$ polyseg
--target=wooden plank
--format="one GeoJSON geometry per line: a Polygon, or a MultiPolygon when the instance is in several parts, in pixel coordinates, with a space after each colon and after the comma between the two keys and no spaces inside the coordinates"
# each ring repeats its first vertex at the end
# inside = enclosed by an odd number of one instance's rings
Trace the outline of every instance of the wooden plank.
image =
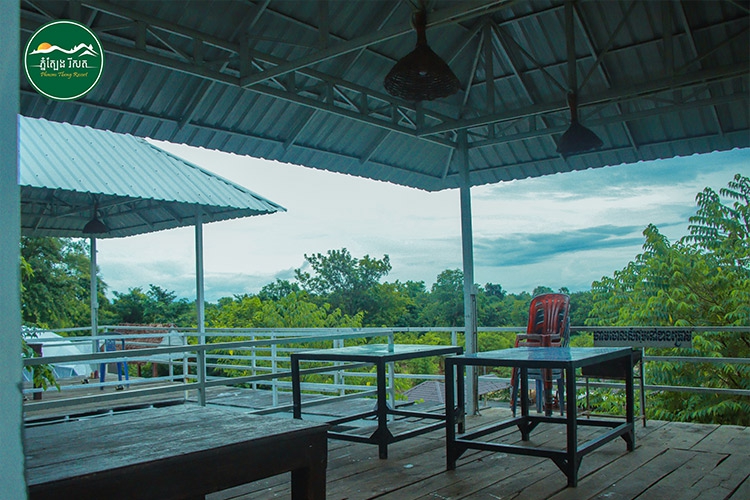
{"type": "Polygon", "coordinates": [[[697,455],[683,466],[648,489],[645,494],[651,498],[668,498],[678,490],[680,500],[722,500],[728,498],[741,482],[747,478],[750,471],[746,456],[740,454],[730,455],[707,453],[697,453],[697,455]]]}
{"type": "MultiPolygon", "coordinates": [[[[576,488],[568,488],[550,497],[551,500],[579,500],[593,498],[611,488],[618,490],[625,487],[628,475],[641,469],[650,470],[653,460],[671,449],[684,448],[686,443],[692,446],[712,430],[713,426],[705,426],[704,432],[698,432],[700,427],[693,424],[681,425],[667,424],[654,421],[649,423],[649,427],[638,431],[640,438],[636,440],[637,446],[633,452],[623,454],[615,460],[592,473],[581,477],[576,488]]],[[[592,456],[601,451],[598,450],[590,455],[592,456]]],[[[585,457],[582,466],[587,462],[585,457]]]]}
{"type": "MultiPolygon", "coordinates": [[[[590,498],[605,498],[609,500],[616,500],[633,499],[645,493],[647,498],[655,498],[648,491],[651,486],[667,477],[696,457],[697,452],[682,450],[669,449],[650,460],[641,467],[635,468],[628,474],[624,476],[616,483],[611,484],[599,491],[597,495],[590,498]]],[[[673,485],[668,498],[673,498],[676,491],[673,485]]]]}
{"type": "Polygon", "coordinates": [[[295,498],[322,498],[325,490],[325,471],[327,460],[327,426],[296,420],[254,416],[242,413],[205,408],[181,411],[167,408],[107,417],[95,422],[79,421],[28,429],[26,438],[28,483],[32,497],[40,495],[44,498],[85,495],[110,496],[117,498],[154,498],[191,497],[292,470],[292,488],[295,498]],[[58,433],[49,432],[52,427],[63,429],[58,433]],[[106,420],[111,425],[107,428],[102,424],[106,420]]]}
{"type": "MultiPolygon", "coordinates": [[[[444,436],[437,432],[393,445],[393,457],[384,462],[374,458],[370,446],[348,443],[334,454],[329,454],[329,498],[401,500],[446,498],[476,500],[496,497],[507,498],[545,498],[574,500],[610,496],[617,498],[659,498],[648,493],[660,491],[661,484],[673,490],[661,498],[673,498],[675,491],[686,489],[690,499],[700,490],[707,500],[726,498],[735,491],[733,500],[749,498],[741,493],[746,492],[749,461],[744,461],[733,455],[722,461],[711,471],[705,469],[712,464],[711,454],[683,449],[702,441],[715,430],[717,426],[650,421],[648,428],[637,428],[638,446],[634,452],[628,453],[614,442],[584,457],[579,474],[579,487],[567,489],[564,477],[552,461],[539,458],[483,452],[463,456],[456,471],[444,471],[444,436]]],[[[550,446],[564,441],[564,432],[557,426],[542,426],[531,437],[550,446]]],[[[245,500],[263,500],[288,496],[288,487],[283,485],[268,491],[259,491],[241,498],[245,500]]],[[[469,428],[487,423],[487,419],[470,417],[469,428]]],[[[516,432],[508,429],[508,438],[516,432]]],[[[581,429],[591,433],[597,430],[581,429]]]]}
{"type": "Polygon", "coordinates": [[[743,482],[739,486],[727,500],[747,500],[750,496],[750,477],[746,477],[743,482]]]}
{"type": "Polygon", "coordinates": [[[181,454],[186,454],[233,444],[237,441],[239,436],[246,440],[256,439],[271,440],[278,435],[304,431],[317,425],[289,419],[281,419],[208,409],[174,411],[171,407],[106,417],[97,420],[54,424],[61,431],[53,434],[43,427],[27,429],[26,434],[29,483],[35,485],[39,477],[49,482],[70,475],[103,471],[181,454]]]}
{"type": "MultiPolygon", "coordinates": [[[[399,498],[439,498],[463,498],[472,493],[483,491],[489,486],[503,478],[527,467],[547,462],[551,465],[550,474],[560,473],[561,481],[565,485],[565,478],[552,461],[540,458],[470,450],[459,461],[456,471],[450,471],[431,478],[425,483],[398,490],[399,498]]],[[[564,447],[566,442],[564,434],[553,431],[546,432],[543,425],[532,433],[531,440],[525,444],[529,446],[564,447]]],[[[521,443],[519,431],[514,427],[497,434],[484,437],[485,440],[517,444],[521,443]]],[[[561,426],[547,424],[548,430],[561,426]]],[[[444,450],[439,456],[444,460],[444,450]]]]}
{"type": "MultiPolygon", "coordinates": [[[[481,465],[486,471],[473,473],[467,471],[467,487],[463,490],[454,488],[437,491],[439,495],[454,498],[474,499],[499,497],[504,498],[527,494],[527,498],[547,498],[567,486],[567,479],[565,475],[552,460],[538,457],[528,457],[511,454],[495,453],[496,458],[490,457],[481,465]],[[479,473],[487,477],[485,481],[476,481],[479,473]],[[488,467],[491,462],[497,465],[488,467]]],[[[565,425],[544,424],[532,433],[531,440],[527,444],[556,449],[564,449],[567,444],[565,425]]],[[[602,429],[586,428],[579,428],[579,442],[583,442],[601,433],[602,429]]],[[[456,469],[463,474],[465,469],[456,469]]]]}
{"type": "Polygon", "coordinates": [[[716,427],[713,431],[698,442],[690,449],[701,451],[716,453],[724,453],[728,450],[736,450],[740,453],[744,452],[746,456],[750,457],[750,430],[746,427],[727,425],[721,425],[716,427]]]}
{"type": "Polygon", "coordinates": [[[705,424],[699,424],[680,422],[671,422],[654,429],[650,428],[654,425],[649,420],[649,426],[645,429],[649,429],[649,442],[651,445],[660,444],[665,448],[669,447],[679,449],[692,449],[699,442],[716,429],[719,425],[705,424]]]}
{"type": "MultiPolygon", "coordinates": [[[[377,458],[376,448],[371,445],[351,444],[339,454],[329,452],[328,482],[329,480],[328,494],[330,498],[369,498],[382,495],[393,495],[397,499],[403,490],[413,484],[420,484],[434,475],[444,475],[445,467],[445,431],[439,430],[389,445],[389,459],[381,460],[377,458]],[[356,490],[352,492],[352,485],[356,485],[356,490]]],[[[510,413],[508,409],[488,408],[481,417],[467,416],[467,429],[472,429],[485,424],[489,415],[495,418],[507,418],[510,413]]],[[[286,487],[282,484],[269,490],[237,498],[254,499],[277,498],[285,494],[286,487]]],[[[489,453],[470,450],[462,458],[470,461],[473,455],[485,456],[489,453]]],[[[502,434],[519,434],[515,429],[504,430],[502,434]]]]}

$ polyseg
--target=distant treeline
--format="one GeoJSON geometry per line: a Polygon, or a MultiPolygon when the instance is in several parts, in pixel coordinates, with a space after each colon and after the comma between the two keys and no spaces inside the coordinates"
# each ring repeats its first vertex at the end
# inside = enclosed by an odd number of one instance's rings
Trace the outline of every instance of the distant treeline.
{"type": "MultiPolygon", "coordinates": [[[[591,291],[571,293],[571,324],[576,325],[625,326],[717,326],[716,331],[695,334],[689,356],[750,358],[750,339],[747,334],[721,332],[721,326],[750,326],[750,178],[738,174],[719,192],[707,187],[696,196],[697,212],[688,219],[688,234],[672,243],[653,224],[645,228],[643,251],[623,269],[592,283],[591,291]]],[[[423,281],[389,282],[385,280],[391,269],[389,258],[353,257],[346,248],[306,256],[309,271],[296,270],[294,280],[276,280],[256,293],[223,298],[206,306],[206,319],[208,327],[350,327],[463,326],[463,278],[461,270],[443,270],[428,290],[423,281]]],[[[21,243],[22,315],[25,324],[52,329],[89,325],[89,265],[87,241],[51,238],[24,238],[21,243]]],[[[196,325],[196,305],[153,283],[147,290],[135,287],[127,292],[114,292],[111,302],[105,295],[106,285],[99,279],[99,324],[140,323],[171,323],[186,327],[196,325]]],[[[750,403],[747,397],[672,392],[659,394],[649,413],[659,419],[750,425],[750,403]]],[[[750,390],[750,367],[740,364],[650,363],[647,377],[652,384],[732,388],[750,390]]],[[[477,285],[477,309],[479,326],[525,326],[530,299],[537,293],[554,291],[541,285],[529,293],[509,294],[498,284],[477,285]]],[[[685,350],[659,350],[664,353],[686,356],[685,350]]]]}

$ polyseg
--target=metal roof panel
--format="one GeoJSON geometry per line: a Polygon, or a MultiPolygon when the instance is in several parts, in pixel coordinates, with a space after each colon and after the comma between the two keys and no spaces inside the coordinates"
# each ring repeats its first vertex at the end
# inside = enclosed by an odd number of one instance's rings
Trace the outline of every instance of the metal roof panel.
{"type": "Polygon", "coordinates": [[[81,228],[92,217],[93,205],[97,206],[99,216],[111,230],[105,237],[122,236],[192,224],[199,212],[205,222],[284,211],[283,207],[225,179],[177,157],[138,137],[44,120],[19,117],[20,155],[20,184],[25,195],[22,201],[22,229],[26,235],[82,236],[81,228]],[[66,208],[63,215],[52,204],[53,199],[66,208]]]}
{"type": "MultiPolygon", "coordinates": [[[[81,2],[81,14],[100,35],[108,57],[108,68],[99,84],[81,102],[48,102],[22,81],[21,114],[82,125],[378,179],[428,190],[458,187],[456,150],[461,134],[468,134],[471,185],[672,156],[750,146],[750,20],[746,2],[693,0],[666,2],[576,1],[572,28],[566,25],[564,0],[479,0],[471,2],[436,0],[429,3],[427,38],[432,49],[448,61],[462,84],[455,96],[415,105],[389,96],[382,87],[383,77],[397,60],[414,48],[415,36],[410,26],[411,4],[400,0],[310,2],[297,0],[157,2],[138,0],[127,2],[81,2]],[[602,150],[565,159],[556,153],[556,143],[571,121],[565,98],[569,84],[566,35],[575,36],[575,61],[581,122],[605,140],[602,150]],[[145,39],[138,38],[137,26],[145,27],[145,39]]],[[[22,42],[43,22],[68,15],[67,2],[37,0],[22,3],[22,42]]]]}

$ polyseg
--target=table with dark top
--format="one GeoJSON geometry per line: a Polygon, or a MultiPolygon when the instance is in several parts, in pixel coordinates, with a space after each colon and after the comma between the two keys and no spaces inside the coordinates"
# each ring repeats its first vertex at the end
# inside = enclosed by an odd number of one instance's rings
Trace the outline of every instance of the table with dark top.
{"type": "Polygon", "coordinates": [[[446,428],[447,468],[454,471],[458,459],[469,448],[550,458],[566,474],[569,486],[576,486],[578,471],[582,456],[620,436],[626,441],[628,452],[635,448],[633,378],[633,350],[629,348],[570,348],[520,347],[451,357],[446,359],[446,428]],[[519,368],[522,396],[528,393],[527,371],[531,368],[550,369],[563,369],[565,374],[566,407],[564,417],[530,415],[527,397],[521,397],[521,415],[468,433],[464,433],[464,369],[468,366],[512,367],[519,368]],[[626,422],[601,419],[578,419],[576,403],[576,369],[600,364],[618,363],[625,367],[626,385],[626,422]],[[521,433],[522,441],[528,441],[531,431],[542,422],[564,424],[567,430],[566,450],[559,450],[485,441],[480,438],[509,427],[517,426],[521,433]],[[584,443],[578,444],[577,426],[601,426],[607,431],[584,443]]]}
{"type": "MultiPolygon", "coordinates": [[[[367,344],[358,346],[298,352],[291,354],[292,384],[293,388],[293,412],[295,418],[302,418],[300,361],[307,361],[365,363],[376,365],[376,389],[377,393],[376,410],[359,413],[328,421],[332,425],[373,417],[377,417],[377,430],[369,436],[358,435],[330,430],[328,435],[333,438],[363,443],[377,444],[379,448],[379,457],[383,459],[387,458],[387,448],[388,444],[438,429],[445,426],[445,414],[413,411],[389,407],[387,397],[386,367],[388,363],[411,359],[436,356],[444,356],[463,353],[463,348],[456,346],[417,345],[397,344],[367,344]],[[395,435],[388,428],[388,419],[390,415],[428,419],[436,419],[441,421],[395,435]]],[[[336,366],[329,366],[327,371],[333,371],[341,368],[336,366]]],[[[313,370],[316,372],[325,371],[324,368],[313,370]]]]}
{"type": "Polygon", "coordinates": [[[26,475],[30,500],[75,498],[120,499],[203,499],[207,494],[286,472],[291,472],[292,498],[324,500],[326,495],[327,425],[189,405],[181,405],[124,412],[25,428],[26,475]]]}

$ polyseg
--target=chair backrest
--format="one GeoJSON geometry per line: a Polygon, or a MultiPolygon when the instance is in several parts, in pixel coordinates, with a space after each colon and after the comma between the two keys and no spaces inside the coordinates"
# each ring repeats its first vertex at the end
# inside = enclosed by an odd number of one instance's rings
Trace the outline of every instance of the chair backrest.
{"type": "Polygon", "coordinates": [[[569,319],[570,299],[567,294],[557,293],[540,294],[533,298],[530,305],[529,315],[529,319],[527,327],[527,335],[535,335],[550,336],[552,345],[558,343],[558,345],[567,346],[569,342],[570,332],[570,323],[569,319]]]}

